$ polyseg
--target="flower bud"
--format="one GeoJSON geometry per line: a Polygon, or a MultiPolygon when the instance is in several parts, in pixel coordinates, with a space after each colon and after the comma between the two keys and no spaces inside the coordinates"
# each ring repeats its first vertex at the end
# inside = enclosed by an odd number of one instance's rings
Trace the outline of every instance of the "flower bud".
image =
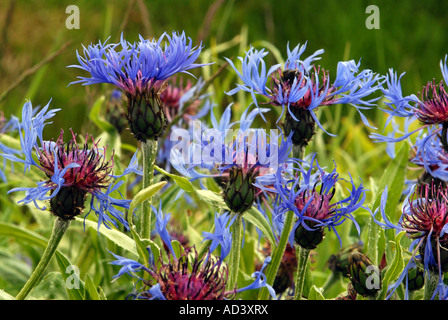
{"type": "Polygon", "coordinates": [[[236,167],[232,167],[229,172],[229,176],[226,185],[225,185],[223,197],[225,202],[229,208],[233,213],[242,214],[247,210],[252,207],[255,198],[256,190],[254,185],[255,179],[254,175],[250,171],[245,173],[242,168],[236,167]]]}
{"type": "Polygon", "coordinates": [[[381,275],[379,270],[376,266],[372,264],[371,260],[365,255],[357,251],[355,251],[350,254],[348,258],[349,262],[349,270],[351,282],[355,291],[359,294],[365,297],[375,297],[377,293],[381,288],[381,275]]]}
{"type": "Polygon", "coordinates": [[[413,291],[423,288],[424,284],[424,274],[423,270],[418,267],[409,270],[407,275],[408,279],[408,290],[413,291]]]}
{"type": "Polygon", "coordinates": [[[316,132],[315,128],[316,124],[310,112],[302,108],[291,108],[295,118],[300,121],[295,120],[290,114],[291,113],[286,113],[285,121],[283,126],[286,136],[289,136],[292,132],[292,140],[293,144],[302,147],[306,146],[316,132]]]}
{"type": "Polygon", "coordinates": [[[75,187],[62,187],[59,191],[50,201],[50,208],[52,213],[57,216],[65,220],[72,220],[75,216],[79,215],[83,212],[85,205],[85,201],[87,192],[75,187]]]}
{"type": "Polygon", "coordinates": [[[336,254],[331,255],[328,261],[329,268],[335,273],[341,273],[343,277],[348,277],[349,267],[349,263],[348,258],[351,253],[355,251],[361,252],[363,246],[361,242],[357,242],[347,247],[343,248],[336,254]]]}
{"type": "Polygon", "coordinates": [[[129,126],[131,131],[138,140],[144,142],[149,139],[154,140],[163,134],[167,124],[167,121],[164,107],[159,97],[159,93],[153,90],[136,93],[135,95],[127,94],[128,100],[128,110],[127,115],[129,126]]]}
{"type": "Polygon", "coordinates": [[[310,220],[306,220],[302,223],[304,223],[311,229],[316,229],[314,230],[307,230],[302,224],[298,226],[295,232],[294,238],[295,242],[303,248],[311,250],[316,248],[322,241],[325,235],[323,227],[315,227],[316,222],[310,220]]]}

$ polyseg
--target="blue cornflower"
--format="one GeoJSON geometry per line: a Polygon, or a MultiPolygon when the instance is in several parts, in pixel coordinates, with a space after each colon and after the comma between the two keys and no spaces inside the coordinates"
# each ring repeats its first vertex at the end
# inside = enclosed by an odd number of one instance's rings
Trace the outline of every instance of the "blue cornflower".
{"type": "Polygon", "coordinates": [[[410,269],[416,266],[423,267],[425,274],[436,275],[439,279],[439,283],[433,295],[433,299],[438,293],[440,298],[440,291],[443,287],[443,275],[448,269],[448,229],[448,189],[443,185],[432,182],[419,185],[414,188],[412,194],[408,195],[403,206],[402,214],[397,224],[392,223],[388,218],[385,212],[385,207],[387,202],[388,192],[387,188],[383,191],[380,206],[376,212],[372,214],[374,221],[380,226],[385,229],[392,229],[398,231],[405,231],[407,236],[412,240],[409,250],[412,254],[407,265],[398,279],[389,289],[388,299],[406,277],[410,269]],[[375,218],[379,209],[383,222],[375,218]]]}
{"type": "Polygon", "coordinates": [[[159,96],[165,88],[164,82],[177,73],[188,73],[189,70],[206,65],[195,63],[203,46],[193,47],[191,38],[187,40],[185,33],[179,34],[174,31],[171,36],[165,33],[157,40],[147,40],[140,36],[138,42],[131,43],[125,40],[122,35],[120,44],[112,44],[100,43],[84,48],[84,57],[77,53],[79,64],[69,66],[82,69],[90,73],[90,77],[77,77],[81,80],[70,83],[81,83],[85,85],[100,83],[109,83],[114,85],[124,92],[128,100],[128,106],[126,114],[131,131],[138,140],[143,141],[150,139],[155,139],[162,135],[167,123],[167,116],[164,104],[159,96]]]}
{"type": "MultiPolygon", "coordinates": [[[[401,85],[401,79],[405,73],[402,73],[399,78],[397,74],[393,69],[390,69],[385,82],[386,86],[381,89],[387,101],[385,103],[388,108],[382,109],[388,116],[385,126],[386,128],[392,121],[396,117],[405,119],[403,132],[399,135],[395,136],[399,130],[395,127],[391,133],[385,136],[378,134],[372,134],[371,137],[376,142],[382,142],[393,143],[401,141],[408,138],[416,132],[424,132],[432,136],[441,135],[440,141],[445,151],[448,151],[447,135],[448,125],[448,94],[443,86],[448,84],[447,63],[447,55],[444,61],[440,60],[440,67],[443,78],[438,84],[434,80],[429,82],[423,88],[419,97],[415,94],[403,96],[401,85]],[[409,129],[410,125],[417,120],[422,125],[411,131],[409,129]]],[[[428,137],[424,142],[428,142],[432,139],[428,137]]]]}
{"type": "Polygon", "coordinates": [[[335,232],[340,242],[342,242],[336,230],[337,226],[341,225],[344,221],[348,219],[352,221],[359,232],[360,232],[359,226],[352,214],[360,208],[364,208],[363,204],[365,199],[365,190],[362,184],[358,187],[356,187],[353,180],[350,175],[350,182],[351,188],[349,196],[339,201],[332,202],[336,190],[336,186],[342,179],[337,172],[335,167],[332,172],[327,172],[319,166],[314,154],[309,163],[299,163],[297,168],[293,168],[294,172],[291,179],[278,174],[276,183],[274,185],[277,195],[275,210],[274,223],[282,225],[282,220],[286,212],[293,211],[296,217],[296,221],[290,236],[290,243],[293,244],[293,240],[305,249],[314,249],[323,239],[325,227],[335,232]]]}
{"type": "Polygon", "coordinates": [[[359,71],[360,62],[356,63],[354,60],[338,62],[336,78],[331,85],[329,73],[319,67],[315,67],[312,63],[319,59],[324,50],[319,50],[302,61],[301,56],[306,48],[306,44],[298,45],[291,51],[287,45],[287,59],[284,65],[277,64],[267,69],[264,57],[269,53],[264,50],[257,50],[252,47],[247,51],[244,58],[238,57],[242,64],[242,72],[239,71],[231,60],[226,58],[244,84],[237,84],[236,88],[227,93],[232,95],[241,90],[249,92],[258,107],[256,95],[264,96],[272,104],[288,110],[285,120],[284,127],[286,135],[293,133],[293,144],[305,146],[314,134],[315,123],[326,132],[316,116],[315,112],[319,106],[339,104],[351,104],[357,109],[364,123],[370,126],[361,110],[371,107],[378,98],[365,99],[380,88],[381,77],[370,70],[359,71]]]}
{"type": "Polygon", "coordinates": [[[256,198],[262,194],[262,190],[255,187],[256,180],[266,176],[266,179],[280,168],[284,168],[289,161],[289,155],[292,149],[292,142],[289,137],[284,139],[283,134],[278,135],[278,130],[271,131],[269,135],[262,129],[250,129],[251,125],[257,115],[268,110],[266,109],[255,109],[249,112],[249,108],[242,114],[241,119],[235,122],[231,122],[231,104],[225,110],[218,122],[212,109],[211,116],[212,128],[198,132],[193,141],[186,146],[186,155],[177,148],[172,149],[170,157],[171,164],[177,171],[193,180],[207,178],[219,179],[222,183],[224,191],[224,199],[232,212],[243,212],[252,206],[256,198]]]}
{"type": "Polygon", "coordinates": [[[95,45],[91,44],[87,48],[83,47],[84,57],[77,52],[77,57],[80,64],[68,66],[82,69],[90,73],[90,77],[78,76],[80,80],[72,82],[87,85],[99,83],[110,83],[121,89],[127,94],[135,95],[139,92],[148,91],[170,77],[179,72],[184,72],[203,65],[195,63],[203,47],[193,47],[191,38],[187,40],[185,33],[180,34],[173,32],[172,37],[165,33],[157,40],[149,40],[139,36],[139,42],[130,43],[122,36],[119,44],[113,44],[99,43],[95,45]],[[167,43],[163,49],[163,42],[166,38],[167,43]],[[117,50],[120,46],[122,50],[117,50]]]}
{"type": "MultiPolygon", "coordinates": [[[[113,165],[113,154],[110,160],[106,160],[106,148],[100,149],[97,142],[93,141],[93,145],[90,149],[87,142],[80,146],[76,141],[76,135],[72,133],[72,139],[67,143],[63,143],[63,130],[56,141],[46,141],[42,139],[43,130],[49,119],[53,117],[57,109],[49,109],[49,103],[34,116],[31,102],[25,102],[22,111],[22,120],[17,122],[23,154],[23,158],[9,154],[0,154],[6,159],[24,164],[26,172],[35,167],[44,173],[48,180],[37,182],[37,187],[17,187],[8,192],[25,191],[25,197],[18,202],[26,204],[33,202],[37,209],[46,210],[45,206],[40,208],[39,201],[50,201],[50,212],[63,219],[70,220],[83,212],[87,195],[91,195],[90,211],[94,211],[98,216],[98,228],[102,224],[109,228],[113,225],[117,226],[116,219],[126,227],[129,225],[124,217],[124,213],[116,208],[129,209],[130,200],[112,198],[111,193],[117,190],[123,182],[114,182],[112,173],[113,165]],[[108,212],[114,219],[110,219],[108,212]]],[[[127,169],[126,172],[136,171],[127,169]]],[[[86,141],[90,140],[87,135],[86,141]]]]}
{"type": "MultiPolygon", "coordinates": [[[[266,282],[266,278],[263,272],[270,261],[270,256],[266,259],[260,271],[255,272],[252,276],[255,278],[253,283],[243,288],[238,289],[230,288],[226,290],[226,286],[228,278],[228,269],[221,259],[209,254],[200,260],[195,249],[192,248],[182,253],[179,259],[165,263],[161,261],[157,264],[150,262],[150,268],[147,268],[139,262],[113,254],[117,260],[110,263],[122,266],[118,273],[113,278],[117,278],[126,273],[134,277],[136,272],[147,272],[150,276],[151,280],[147,281],[143,280],[143,286],[135,291],[132,296],[139,299],[176,300],[221,300],[234,298],[236,294],[244,291],[258,289],[266,287],[274,299],[276,296],[275,291],[266,282]]],[[[145,279],[143,276],[138,279],[145,279]]]]}
{"type": "Polygon", "coordinates": [[[213,233],[203,232],[204,241],[207,240],[212,240],[210,247],[210,254],[219,246],[221,247],[221,254],[220,256],[221,260],[224,260],[230,252],[231,248],[232,240],[232,233],[230,232],[230,228],[234,221],[236,216],[231,217],[230,213],[226,213],[220,214],[216,213],[215,216],[214,223],[215,229],[213,233]]]}

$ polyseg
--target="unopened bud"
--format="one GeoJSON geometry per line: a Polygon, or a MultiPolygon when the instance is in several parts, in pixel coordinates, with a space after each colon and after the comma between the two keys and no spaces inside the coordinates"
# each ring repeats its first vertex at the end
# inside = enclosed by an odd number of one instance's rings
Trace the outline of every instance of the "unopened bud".
{"type": "Polygon", "coordinates": [[[229,177],[225,186],[224,191],[223,197],[225,202],[229,208],[233,213],[241,214],[247,210],[252,207],[255,197],[256,190],[253,184],[255,182],[255,178],[251,172],[244,173],[242,168],[234,167],[229,170],[229,177]]]}
{"type": "Polygon", "coordinates": [[[77,188],[73,187],[62,187],[59,191],[50,201],[50,208],[52,213],[57,216],[65,220],[71,220],[82,213],[85,206],[86,192],[77,188]]]}
{"type": "Polygon", "coordinates": [[[349,256],[349,270],[351,282],[355,291],[359,294],[365,297],[375,297],[378,292],[381,288],[381,275],[379,270],[377,266],[375,266],[367,256],[357,251],[353,251],[349,256]]]}
{"type": "Polygon", "coordinates": [[[159,97],[159,94],[153,90],[148,92],[138,93],[135,96],[128,94],[128,111],[127,115],[129,126],[131,131],[138,140],[144,142],[149,139],[154,140],[163,134],[164,131],[167,124],[167,119],[165,113],[164,107],[159,97]]]}
{"type": "Polygon", "coordinates": [[[307,225],[311,230],[307,230],[301,223],[296,229],[294,237],[295,242],[303,248],[311,250],[316,248],[322,241],[325,235],[323,227],[316,227],[314,221],[309,220],[305,220],[303,223],[307,225]]]}

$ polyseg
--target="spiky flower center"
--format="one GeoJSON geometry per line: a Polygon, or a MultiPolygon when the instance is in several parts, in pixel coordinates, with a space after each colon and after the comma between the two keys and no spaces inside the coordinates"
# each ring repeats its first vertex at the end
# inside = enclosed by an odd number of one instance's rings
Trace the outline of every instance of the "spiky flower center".
{"type": "Polygon", "coordinates": [[[423,89],[421,93],[421,99],[422,103],[418,106],[421,107],[414,110],[417,118],[419,119],[421,123],[430,125],[435,124],[443,124],[448,122],[448,95],[444,87],[443,80],[438,84],[433,81],[427,84],[423,89]]]}
{"type": "Polygon", "coordinates": [[[331,194],[322,194],[314,189],[312,190],[307,190],[300,194],[295,200],[295,205],[299,211],[305,216],[310,217],[317,220],[322,221],[331,217],[334,212],[330,203],[331,200],[334,195],[335,188],[331,194]]]}
{"type": "MultiPolygon", "coordinates": [[[[163,264],[157,272],[152,272],[152,276],[160,286],[161,291],[167,300],[221,300],[228,298],[225,289],[228,277],[228,271],[227,267],[222,265],[222,261],[212,256],[209,256],[203,259],[199,259],[196,251],[192,261],[189,261],[188,249],[178,260],[168,264],[163,264]]],[[[151,286],[149,282],[147,285],[151,286]]]]}
{"type": "MultiPolygon", "coordinates": [[[[431,233],[433,237],[440,237],[443,228],[448,222],[448,206],[447,189],[440,185],[439,186],[423,184],[417,192],[413,194],[413,199],[409,203],[409,207],[410,213],[404,215],[401,224],[411,238],[419,238],[426,237],[431,233]]],[[[444,236],[447,238],[448,234],[444,236]]]]}
{"type": "MultiPolygon", "coordinates": [[[[308,72],[304,70],[294,69],[287,69],[283,71],[280,69],[272,74],[272,83],[273,85],[271,89],[276,96],[281,92],[281,97],[290,97],[291,92],[293,87],[303,89],[306,85],[308,89],[305,93],[302,98],[295,102],[291,103],[291,106],[295,108],[307,109],[311,105],[313,98],[322,94],[326,94],[329,98],[324,98],[321,104],[324,104],[332,99],[332,95],[327,95],[334,89],[330,89],[327,93],[324,92],[329,82],[329,75],[327,71],[319,67],[313,67],[313,72],[308,72]]],[[[279,101],[273,101],[279,105],[283,104],[279,101]]]]}
{"type": "Polygon", "coordinates": [[[92,193],[97,190],[107,187],[112,177],[110,176],[113,166],[113,155],[110,160],[106,160],[106,148],[102,149],[98,148],[98,142],[93,142],[93,146],[90,149],[86,141],[81,147],[76,141],[76,137],[72,132],[73,138],[67,143],[63,143],[63,131],[56,142],[44,142],[43,148],[38,151],[39,155],[39,162],[48,178],[52,178],[56,170],[55,165],[57,164],[58,171],[61,171],[69,165],[76,162],[79,166],[68,169],[64,175],[64,187],[72,187],[83,191],[92,193]]]}

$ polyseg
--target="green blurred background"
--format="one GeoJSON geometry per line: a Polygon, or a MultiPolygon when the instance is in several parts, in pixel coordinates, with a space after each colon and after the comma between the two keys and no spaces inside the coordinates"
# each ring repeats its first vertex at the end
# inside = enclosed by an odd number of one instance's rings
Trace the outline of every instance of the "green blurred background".
{"type": "MultiPolygon", "coordinates": [[[[218,1],[202,0],[172,0],[92,1],[82,0],[60,1],[2,0],[0,4],[0,34],[1,38],[0,55],[0,92],[4,92],[27,70],[64,45],[67,41],[71,41],[66,49],[52,61],[28,77],[4,96],[0,106],[6,115],[18,113],[26,99],[31,99],[34,105],[45,105],[51,97],[53,107],[61,107],[64,111],[57,114],[52,129],[72,127],[76,131],[89,130],[85,120],[89,106],[97,96],[96,87],[85,88],[79,85],[66,86],[82,74],[80,70],[66,67],[77,62],[75,52],[82,49],[82,44],[87,45],[111,37],[111,41],[117,41],[122,31],[129,41],[136,40],[139,33],[145,37],[159,37],[164,31],[183,30],[196,42],[202,41],[206,49],[231,40],[245,32],[247,43],[241,43],[219,53],[220,65],[223,56],[234,57],[239,54],[241,47],[262,40],[270,42],[285,58],[287,42],[291,46],[308,41],[307,55],[322,47],[326,51],[320,63],[334,75],[337,62],[345,58],[358,60],[362,58],[362,66],[385,74],[390,66],[401,72],[406,71],[407,75],[403,83],[405,93],[417,92],[428,80],[435,78],[440,81],[439,61],[447,52],[448,1],[437,0],[417,1],[359,1],[349,0],[335,1],[247,0],[243,1],[227,0],[218,1]],[[368,30],[364,24],[369,15],[366,11],[366,6],[376,4],[380,11],[380,30],[368,30]],[[65,24],[68,15],[65,8],[70,5],[77,5],[80,11],[80,29],[66,29],[65,24]]],[[[228,98],[223,104],[233,99],[228,98]]]]}

